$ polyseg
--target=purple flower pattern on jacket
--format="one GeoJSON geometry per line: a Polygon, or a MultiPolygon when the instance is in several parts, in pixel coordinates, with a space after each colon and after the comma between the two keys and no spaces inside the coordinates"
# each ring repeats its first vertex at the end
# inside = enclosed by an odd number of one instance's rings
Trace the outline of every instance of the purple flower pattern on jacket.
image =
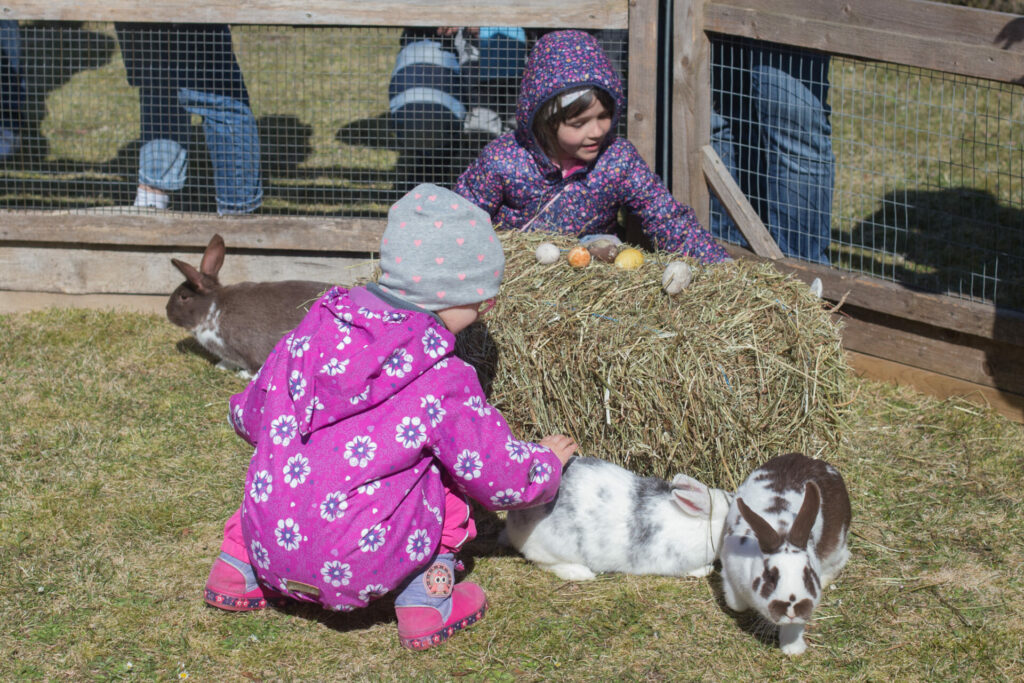
{"type": "Polygon", "coordinates": [[[561,468],[557,457],[544,446],[516,441],[499,411],[487,403],[473,367],[453,355],[454,337],[433,313],[402,308],[375,289],[334,287],[318,300],[297,328],[279,342],[249,386],[231,399],[231,424],[255,449],[250,462],[242,508],[242,529],[251,562],[261,582],[295,599],[317,602],[330,609],[348,611],[397,588],[405,578],[426,566],[438,552],[444,518],[446,486],[494,511],[547,503],[557,492],[561,468]],[[522,450],[510,455],[509,443],[522,443],[522,450]]]}
{"type": "Polygon", "coordinates": [[[628,140],[616,137],[614,131],[626,104],[621,81],[596,39],[583,31],[557,31],[542,36],[532,51],[521,82],[517,111],[517,130],[503,134],[488,144],[469,168],[459,178],[453,190],[489,212],[497,229],[542,230],[577,236],[615,232],[619,210],[624,206],[640,218],[645,233],[658,248],[697,258],[702,264],[717,263],[730,257],[701,225],[691,207],[678,203],[628,140]],[[585,85],[603,88],[617,103],[603,151],[593,163],[563,178],[561,169],[544,154],[532,131],[534,118],[542,105],[555,95],[585,85]]]}

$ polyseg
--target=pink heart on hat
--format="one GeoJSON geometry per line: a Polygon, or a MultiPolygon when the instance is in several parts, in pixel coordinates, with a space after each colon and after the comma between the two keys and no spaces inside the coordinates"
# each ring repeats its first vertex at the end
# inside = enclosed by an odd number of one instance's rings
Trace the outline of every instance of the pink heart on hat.
{"type": "Polygon", "coordinates": [[[414,198],[417,199],[421,198],[423,194],[417,193],[415,195],[414,193],[414,198]]]}
{"type": "Polygon", "coordinates": [[[465,280],[466,276],[466,274],[464,273],[459,273],[458,275],[458,279],[461,280],[465,280]]]}
{"type": "Polygon", "coordinates": [[[412,276],[412,280],[417,283],[422,279],[421,276],[415,275],[416,276],[412,276]]]}
{"type": "Polygon", "coordinates": [[[470,225],[475,227],[476,223],[475,219],[470,219],[469,222],[470,225]]]}
{"type": "Polygon", "coordinates": [[[438,290],[437,295],[439,299],[444,299],[446,294],[446,292],[444,291],[439,291],[438,290]]]}
{"type": "Polygon", "coordinates": [[[484,291],[482,288],[477,288],[477,290],[476,290],[479,295],[483,295],[484,291]]]}
{"type": "Polygon", "coordinates": [[[414,240],[414,245],[417,247],[421,246],[422,242],[422,240],[418,239],[416,240],[414,240]]]}
{"type": "Polygon", "coordinates": [[[395,258],[395,262],[397,263],[401,263],[402,259],[402,257],[400,256],[396,256],[395,258]]]}
{"type": "Polygon", "coordinates": [[[443,224],[443,222],[439,220],[438,220],[434,222],[435,229],[436,228],[441,228],[443,224]]]}
{"type": "Polygon", "coordinates": [[[422,212],[423,210],[421,205],[417,205],[416,210],[418,212],[422,212]]]}
{"type": "Polygon", "coordinates": [[[429,201],[435,201],[436,199],[436,195],[431,195],[427,197],[429,201]]]}
{"type": "Polygon", "coordinates": [[[399,227],[401,228],[405,228],[406,227],[406,223],[407,222],[403,221],[399,223],[399,227]]]}
{"type": "Polygon", "coordinates": [[[485,255],[481,254],[478,254],[477,258],[479,259],[477,260],[481,262],[485,259],[485,255]]]}
{"type": "Polygon", "coordinates": [[[382,238],[382,245],[388,243],[388,239],[386,238],[382,238]]]}
{"type": "Polygon", "coordinates": [[[464,242],[465,241],[463,237],[462,239],[461,237],[456,239],[457,244],[461,246],[464,242]]]}
{"type": "Polygon", "coordinates": [[[434,259],[439,265],[443,263],[444,259],[443,257],[438,257],[434,259]]]}

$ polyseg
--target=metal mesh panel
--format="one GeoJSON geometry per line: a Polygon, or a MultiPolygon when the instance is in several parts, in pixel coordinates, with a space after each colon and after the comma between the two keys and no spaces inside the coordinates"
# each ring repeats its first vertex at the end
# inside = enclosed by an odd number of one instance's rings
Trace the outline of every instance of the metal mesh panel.
{"type": "MultiPolygon", "coordinates": [[[[0,124],[0,206],[9,210],[66,210],[126,213],[161,210],[134,206],[140,198],[159,205],[162,192],[171,211],[294,215],[381,216],[399,195],[418,182],[451,183],[489,140],[515,124],[516,90],[529,48],[543,30],[485,28],[477,35],[439,35],[435,29],[189,25],[14,22],[0,22],[3,60],[0,83],[4,116],[0,124]],[[140,183],[157,192],[138,193],[140,183]]],[[[600,40],[625,77],[627,32],[597,31],[600,40]]]]}
{"type": "MultiPolygon", "coordinates": [[[[779,48],[766,57],[761,52],[767,44],[718,36],[713,43],[714,104],[713,142],[716,124],[735,133],[732,145],[737,177],[781,247],[788,232],[811,236],[825,226],[828,262],[835,266],[940,293],[1022,309],[1024,300],[1024,89],[1014,86],[912,68],[815,54],[779,48]],[[788,195],[805,203],[786,222],[774,212],[788,195]],[[786,87],[764,73],[766,65],[796,76],[801,87],[786,87]],[[798,189],[772,193],[771,185],[780,177],[798,189]],[[808,140],[807,129],[820,135],[828,131],[828,147],[808,140]],[[780,125],[787,123],[806,137],[780,135],[780,125]],[[827,126],[815,130],[814,112],[828,114],[827,126]],[[835,159],[831,174],[821,169],[829,151],[835,159]],[[820,104],[813,98],[825,94],[820,104]]],[[[712,225],[729,222],[714,201],[712,225]]],[[[790,249],[790,255],[813,261],[809,255],[790,249]]],[[[727,160],[719,140],[715,148],[727,160]]],[[[725,238],[741,241],[719,228],[725,238]]]]}

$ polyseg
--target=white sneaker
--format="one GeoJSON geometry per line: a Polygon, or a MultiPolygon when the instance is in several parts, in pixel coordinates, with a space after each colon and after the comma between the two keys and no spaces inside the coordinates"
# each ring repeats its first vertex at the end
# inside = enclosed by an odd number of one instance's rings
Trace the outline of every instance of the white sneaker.
{"type": "Polygon", "coordinates": [[[133,206],[140,208],[150,208],[162,210],[166,210],[169,206],[169,196],[167,193],[139,185],[133,206]]]}
{"type": "Polygon", "coordinates": [[[507,130],[499,114],[491,109],[482,107],[473,107],[466,115],[464,122],[464,131],[467,133],[486,133],[492,136],[497,137],[507,130]]]}

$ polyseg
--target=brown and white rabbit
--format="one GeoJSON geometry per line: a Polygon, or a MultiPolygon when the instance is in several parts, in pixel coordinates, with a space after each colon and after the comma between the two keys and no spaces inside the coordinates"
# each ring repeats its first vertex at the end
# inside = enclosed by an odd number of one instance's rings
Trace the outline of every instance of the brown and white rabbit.
{"type": "Polygon", "coordinates": [[[508,512],[505,533],[508,542],[527,558],[566,580],[588,580],[603,572],[681,576],[704,576],[711,571],[721,544],[725,519],[730,505],[730,494],[707,486],[683,474],[676,475],[670,484],[658,478],[644,478],[614,464],[591,457],[578,457],[571,460],[564,472],[556,499],[544,505],[508,512]]]}
{"type": "Polygon", "coordinates": [[[773,458],[752,472],[737,491],[728,515],[721,558],[724,599],[731,609],[740,612],[753,608],[770,623],[778,626],[781,651],[788,655],[798,655],[806,650],[803,631],[819,601],[823,590],[838,574],[849,558],[847,539],[851,518],[849,495],[840,473],[828,463],[795,452],[773,458]]]}
{"type": "Polygon", "coordinates": [[[247,282],[223,286],[217,277],[224,260],[225,246],[222,236],[215,234],[204,251],[199,270],[177,259],[170,259],[186,279],[171,295],[165,309],[169,321],[190,331],[202,347],[219,359],[218,368],[235,370],[250,377],[257,372],[278,340],[299,324],[312,303],[332,285],[326,283],[307,281],[247,282]]]}

